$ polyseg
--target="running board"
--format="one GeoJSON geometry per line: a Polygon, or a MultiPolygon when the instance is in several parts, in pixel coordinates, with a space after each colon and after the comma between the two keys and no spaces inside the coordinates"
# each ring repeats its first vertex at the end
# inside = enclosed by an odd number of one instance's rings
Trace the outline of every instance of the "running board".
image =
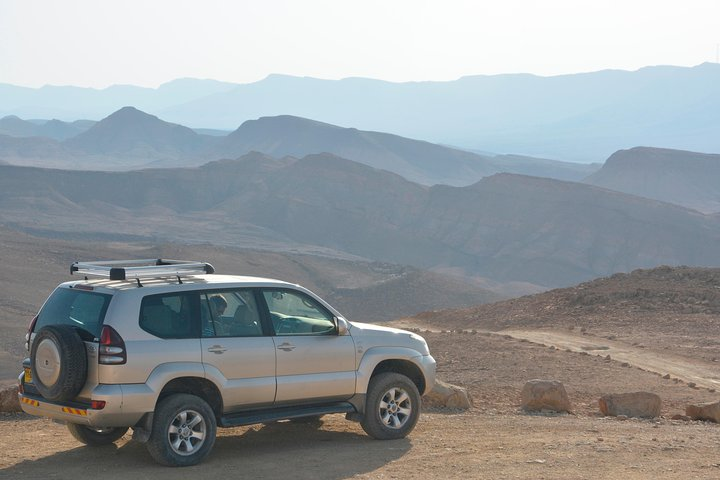
{"type": "Polygon", "coordinates": [[[223,427],[231,427],[271,422],[280,420],[327,414],[340,413],[351,413],[356,412],[355,406],[348,402],[341,402],[332,404],[301,406],[285,407],[263,410],[256,410],[226,415],[219,419],[218,426],[223,427]]]}

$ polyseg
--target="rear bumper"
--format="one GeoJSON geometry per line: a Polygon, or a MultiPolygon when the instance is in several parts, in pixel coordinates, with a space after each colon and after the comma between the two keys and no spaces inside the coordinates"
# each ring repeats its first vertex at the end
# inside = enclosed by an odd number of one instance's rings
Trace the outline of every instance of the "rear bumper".
{"type": "MultiPolygon", "coordinates": [[[[18,394],[20,405],[23,411],[31,415],[45,417],[59,421],[80,424],[95,427],[125,427],[135,425],[146,412],[126,411],[123,407],[123,391],[121,385],[99,385],[92,391],[92,400],[106,401],[104,409],[92,409],[90,403],[82,402],[57,402],[49,401],[41,396],[26,392],[18,394]]],[[[19,381],[24,391],[24,377],[20,375],[19,381]]]]}

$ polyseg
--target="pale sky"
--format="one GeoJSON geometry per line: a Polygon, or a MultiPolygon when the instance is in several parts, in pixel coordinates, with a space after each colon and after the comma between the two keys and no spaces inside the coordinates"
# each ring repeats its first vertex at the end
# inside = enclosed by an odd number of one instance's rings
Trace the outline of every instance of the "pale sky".
{"type": "Polygon", "coordinates": [[[208,78],[239,83],[255,82],[272,73],[333,79],[357,76],[394,81],[451,80],[467,75],[523,72],[546,75],[613,69],[635,70],[647,65],[672,65],[691,66],[715,60],[720,39],[720,0],[500,0],[486,1],[361,0],[357,1],[327,0],[225,0],[0,0],[0,83],[37,87],[47,84],[104,87],[114,84],[130,84],[153,87],[180,77],[208,78]]]}

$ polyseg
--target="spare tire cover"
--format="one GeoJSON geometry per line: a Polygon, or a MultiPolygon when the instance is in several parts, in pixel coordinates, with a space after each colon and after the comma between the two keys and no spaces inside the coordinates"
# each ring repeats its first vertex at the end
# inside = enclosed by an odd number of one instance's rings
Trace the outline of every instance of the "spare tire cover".
{"type": "Polygon", "coordinates": [[[78,334],[75,327],[68,325],[50,325],[42,328],[36,335],[33,342],[30,356],[33,382],[43,397],[52,401],[62,401],[74,399],[85,384],[87,376],[87,356],[84,342],[78,334]]]}

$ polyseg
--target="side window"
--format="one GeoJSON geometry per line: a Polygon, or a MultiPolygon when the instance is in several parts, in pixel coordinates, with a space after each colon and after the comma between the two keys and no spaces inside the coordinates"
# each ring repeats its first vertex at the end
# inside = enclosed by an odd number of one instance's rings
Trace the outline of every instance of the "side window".
{"type": "Polygon", "coordinates": [[[336,329],[333,316],[314,299],[302,293],[279,289],[277,290],[263,290],[263,294],[269,309],[273,325],[277,335],[316,335],[333,334],[336,329]]]}
{"type": "Polygon", "coordinates": [[[200,312],[204,312],[202,322],[202,333],[204,337],[238,337],[259,336],[263,335],[258,307],[252,290],[223,290],[225,291],[208,292],[203,294],[203,306],[200,312]]]}
{"type": "Polygon", "coordinates": [[[196,319],[199,306],[199,294],[194,292],[176,293],[152,295],[144,297],[141,304],[139,325],[144,330],[158,337],[169,339],[193,338],[198,336],[196,319]]]}

